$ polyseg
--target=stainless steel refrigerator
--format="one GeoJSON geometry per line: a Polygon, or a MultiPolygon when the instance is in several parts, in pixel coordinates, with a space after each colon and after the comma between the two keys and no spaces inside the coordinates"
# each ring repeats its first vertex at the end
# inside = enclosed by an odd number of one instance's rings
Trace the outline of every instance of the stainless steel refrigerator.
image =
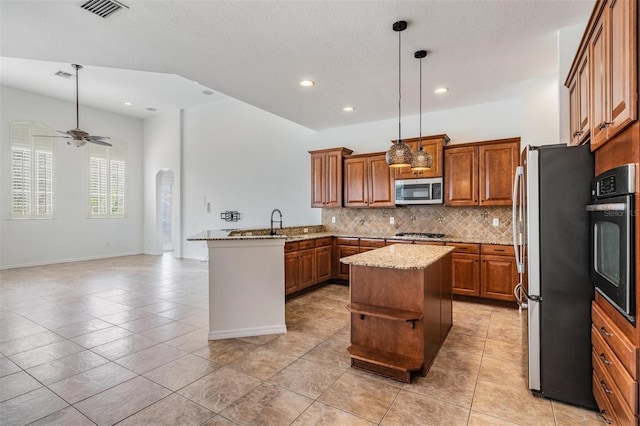
{"type": "Polygon", "coordinates": [[[589,217],[585,208],[591,199],[591,182],[594,175],[594,161],[588,145],[576,147],[561,145],[527,146],[523,149],[519,166],[514,181],[513,234],[520,281],[514,292],[521,307],[527,309],[528,361],[529,388],[548,398],[595,409],[596,405],[592,394],[591,330],[591,303],[594,297],[594,289],[590,279],[590,238],[589,217]]]}

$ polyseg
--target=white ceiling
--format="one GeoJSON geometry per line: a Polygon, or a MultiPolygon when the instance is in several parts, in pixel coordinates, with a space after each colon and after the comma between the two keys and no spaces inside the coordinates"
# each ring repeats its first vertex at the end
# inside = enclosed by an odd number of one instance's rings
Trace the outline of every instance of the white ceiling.
{"type": "Polygon", "coordinates": [[[84,0],[62,1],[1,0],[0,5],[0,79],[1,84],[73,101],[75,94],[74,79],[64,79],[52,75],[60,69],[72,73],[71,62],[85,65],[80,75],[80,103],[141,118],[156,115],[145,108],[183,108],[210,102],[228,95],[315,130],[398,117],[398,34],[391,29],[394,21],[407,19],[409,26],[402,34],[402,115],[418,114],[419,104],[418,92],[419,61],[412,56],[416,50],[425,49],[430,53],[423,61],[423,112],[433,111],[518,97],[520,81],[557,73],[557,29],[587,22],[595,0],[535,0],[309,1],[216,1],[122,0],[130,8],[104,20],[80,8],[84,0]],[[317,84],[309,89],[298,86],[299,80],[312,78],[317,84]],[[433,90],[441,85],[451,89],[446,95],[434,95],[433,90]],[[341,111],[346,104],[357,108],[353,113],[341,111]],[[213,95],[202,95],[203,89],[216,91],[213,95]]]}

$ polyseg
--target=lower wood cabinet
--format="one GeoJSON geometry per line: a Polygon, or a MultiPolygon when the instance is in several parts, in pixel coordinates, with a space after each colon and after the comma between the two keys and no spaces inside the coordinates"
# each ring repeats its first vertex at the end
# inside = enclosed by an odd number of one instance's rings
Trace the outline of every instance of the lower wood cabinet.
{"type": "Polygon", "coordinates": [[[452,257],[452,269],[453,291],[455,294],[459,294],[471,296],[480,296],[480,275],[479,260],[480,256],[477,254],[468,254],[454,253],[452,257]]]}
{"type": "Polygon", "coordinates": [[[334,240],[334,267],[333,272],[334,278],[342,280],[349,280],[349,266],[340,262],[341,258],[357,254],[359,253],[359,239],[357,238],[336,237],[334,240]]]}
{"type": "Polygon", "coordinates": [[[304,289],[331,279],[332,261],[332,239],[329,237],[295,242],[290,242],[285,244],[285,294],[289,295],[304,289]]]}
{"type": "Polygon", "coordinates": [[[303,289],[311,286],[316,284],[315,275],[315,249],[309,249],[305,250],[298,251],[298,263],[299,289],[303,289]]]}
{"type": "Polygon", "coordinates": [[[319,247],[315,247],[315,267],[316,275],[315,279],[316,283],[320,283],[331,279],[332,275],[331,273],[332,269],[332,248],[330,244],[329,246],[319,247]]]}
{"type": "Polygon", "coordinates": [[[298,279],[298,253],[296,250],[295,252],[285,253],[284,257],[285,263],[285,294],[288,295],[294,293],[299,290],[298,279]]]}

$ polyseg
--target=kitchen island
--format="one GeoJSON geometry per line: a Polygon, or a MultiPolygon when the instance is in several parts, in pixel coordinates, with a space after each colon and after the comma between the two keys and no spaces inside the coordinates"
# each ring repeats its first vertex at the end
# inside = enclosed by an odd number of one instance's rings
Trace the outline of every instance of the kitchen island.
{"type": "Polygon", "coordinates": [[[397,244],[343,258],[341,262],[350,265],[350,303],[348,308],[351,312],[351,345],[348,349],[352,359],[352,366],[409,383],[417,374],[426,375],[452,325],[452,285],[451,266],[453,247],[397,244]]]}
{"type": "Polygon", "coordinates": [[[233,236],[227,231],[204,231],[189,238],[188,241],[205,241],[208,247],[209,269],[209,328],[208,339],[211,340],[271,334],[286,333],[284,282],[284,268],[283,259],[285,235],[265,235],[233,236]]]}

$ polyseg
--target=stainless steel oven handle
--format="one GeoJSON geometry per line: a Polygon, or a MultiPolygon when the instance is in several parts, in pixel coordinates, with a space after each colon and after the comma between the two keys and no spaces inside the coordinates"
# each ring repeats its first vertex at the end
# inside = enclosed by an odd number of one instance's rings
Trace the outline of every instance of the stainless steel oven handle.
{"type": "Polygon", "coordinates": [[[627,207],[627,203],[608,203],[606,204],[594,204],[586,206],[586,211],[594,212],[605,211],[626,211],[627,207]]]}

